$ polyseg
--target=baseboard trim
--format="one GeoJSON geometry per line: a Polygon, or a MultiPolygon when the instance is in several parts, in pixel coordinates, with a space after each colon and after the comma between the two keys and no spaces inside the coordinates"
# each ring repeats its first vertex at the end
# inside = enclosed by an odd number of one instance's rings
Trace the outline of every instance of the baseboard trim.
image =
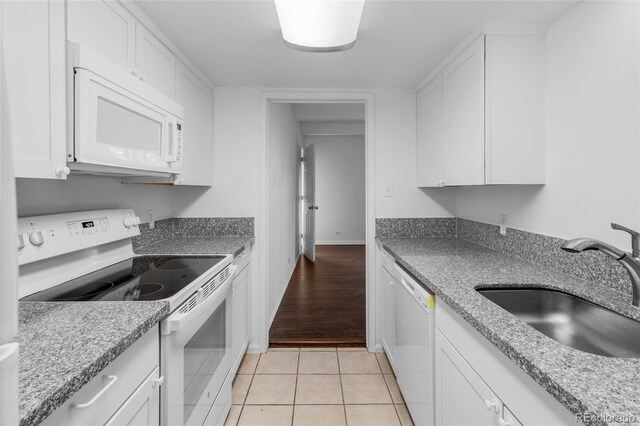
{"type": "Polygon", "coordinates": [[[349,241],[342,240],[338,241],[328,241],[316,242],[316,245],[364,245],[367,243],[364,241],[349,241]]]}

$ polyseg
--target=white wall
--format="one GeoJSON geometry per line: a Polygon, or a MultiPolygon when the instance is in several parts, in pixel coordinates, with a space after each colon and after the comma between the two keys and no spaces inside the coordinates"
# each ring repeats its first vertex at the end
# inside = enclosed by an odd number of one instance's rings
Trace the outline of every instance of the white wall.
{"type": "Polygon", "coordinates": [[[375,214],[377,218],[398,217],[454,217],[456,210],[456,197],[455,190],[429,189],[421,189],[416,186],[416,100],[414,91],[393,91],[377,90],[375,94],[375,202],[375,214]],[[393,197],[386,197],[382,194],[386,183],[393,184],[393,197]]]}
{"type": "Polygon", "coordinates": [[[301,103],[293,105],[294,116],[297,121],[321,121],[364,120],[365,116],[365,108],[363,103],[345,103],[341,104],[329,103],[301,103]]]}
{"type": "Polygon", "coordinates": [[[584,2],[554,23],[546,38],[546,156],[547,182],[545,186],[468,188],[458,190],[458,213],[460,217],[496,223],[500,214],[508,214],[512,227],[564,238],[587,236],[604,240],[626,249],[630,248],[629,236],[610,229],[610,222],[617,222],[635,229],[640,229],[640,68],[639,64],[640,36],[637,2],[584,2]]]}
{"type": "Polygon", "coordinates": [[[138,185],[122,184],[120,178],[88,175],[72,175],[67,180],[17,179],[17,186],[18,216],[26,216],[108,208],[120,208],[129,207],[134,208],[142,221],[146,223],[147,209],[153,209],[156,220],[175,216],[176,212],[172,203],[173,195],[182,191],[187,188],[152,185],[138,185]]]}
{"type": "Polygon", "coordinates": [[[315,203],[320,207],[316,213],[316,225],[315,230],[316,244],[364,244],[366,236],[366,211],[365,207],[366,195],[365,140],[364,136],[306,136],[305,145],[313,144],[315,152],[315,203]],[[340,235],[335,234],[340,231],[340,235]]]}
{"type": "Polygon", "coordinates": [[[291,104],[279,103],[270,103],[268,109],[268,153],[269,171],[268,184],[269,198],[268,203],[269,249],[269,319],[273,318],[277,310],[281,298],[288,284],[299,254],[299,240],[296,225],[298,221],[299,203],[299,184],[301,139],[299,125],[294,119],[291,104]]]}

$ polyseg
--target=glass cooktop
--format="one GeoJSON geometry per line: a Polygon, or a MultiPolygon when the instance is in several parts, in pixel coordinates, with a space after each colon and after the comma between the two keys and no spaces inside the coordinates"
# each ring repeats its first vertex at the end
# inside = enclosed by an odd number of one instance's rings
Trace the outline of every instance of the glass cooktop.
{"type": "Polygon", "coordinates": [[[225,256],[140,256],[123,261],[21,299],[21,301],[148,301],[170,298],[225,258],[225,256]]]}

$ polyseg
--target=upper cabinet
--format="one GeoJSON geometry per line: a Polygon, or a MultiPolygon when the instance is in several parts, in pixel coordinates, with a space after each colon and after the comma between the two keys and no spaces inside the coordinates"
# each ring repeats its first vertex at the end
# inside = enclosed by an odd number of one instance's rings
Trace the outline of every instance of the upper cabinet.
{"type": "Polygon", "coordinates": [[[213,157],[212,135],[213,107],[213,94],[211,89],[191,70],[180,61],[177,66],[176,85],[176,101],[184,107],[184,123],[183,138],[185,145],[183,159],[183,173],[176,183],[187,185],[212,185],[213,175],[212,167],[213,157]]]}
{"type": "Polygon", "coordinates": [[[24,2],[0,2],[2,9],[0,27],[2,43],[2,71],[3,85],[6,89],[2,99],[3,123],[13,144],[15,172],[17,177],[64,179],[68,170],[66,166],[65,47],[64,4],[56,1],[24,2]]]}
{"type": "Polygon", "coordinates": [[[188,185],[212,185],[213,85],[169,39],[130,1],[96,0],[90,1],[76,0],[60,1],[52,0],[36,2],[0,2],[2,10],[0,28],[2,37],[3,81],[8,114],[3,115],[3,122],[8,123],[8,133],[14,143],[16,177],[65,179],[69,172],[67,165],[67,144],[73,141],[72,78],[66,55],[66,43],[71,40],[87,47],[141,81],[184,106],[183,173],[169,177],[122,178],[126,182],[170,183],[188,185]]]}
{"type": "Polygon", "coordinates": [[[67,4],[67,39],[86,45],[107,59],[131,72],[135,72],[136,60],[135,54],[136,42],[136,20],[119,2],[99,0],[93,1],[69,0],[67,4]]]}
{"type": "Polygon", "coordinates": [[[544,184],[544,29],[529,28],[525,31],[517,31],[511,26],[508,31],[500,27],[493,26],[488,30],[484,27],[479,35],[458,47],[432,74],[417,94],[417,186],[424,187],[509,184],[544,184]]]}
{"type": "Polygon", "coordinates": [[[165,46],[141,24],[137,22],[136,27],[136,36],[135,63],[134,74],[141,80],[146,82],[151,86],[173,99],[175,98],[176,72],[176,59],[172,52],[165,46]]]}

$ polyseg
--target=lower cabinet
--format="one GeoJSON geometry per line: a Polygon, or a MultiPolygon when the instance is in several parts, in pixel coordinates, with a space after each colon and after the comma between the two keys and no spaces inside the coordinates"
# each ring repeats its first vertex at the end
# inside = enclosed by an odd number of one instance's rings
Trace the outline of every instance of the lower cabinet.
{"type": "Polygon", "coordinates": [[[63,425],[67,426],[95,424],[126,425],[132,424],[140,426],[159,425],[160,387],[164,379],[159,374],[159,328],[155,326],[112,362],[101,372],[72,396],[43,421],[42,425],[63,425]]]}
{"type": "Polygon", "coordinates": [[[447,305],[440,303],[436,305],[435,378],[436,425],[472,425],[476,426],[493,425],[498,426],[571,425],[576,423],[575,416],[470,325],[447,305]]]}
{"type": "Polygon", "coordinates": [[[232,298],[232,367],[231,374],[235,375],[249,342],[250,312],[250,288],[250,267],[249,263],[250,255],[250,248],[246,247],[245,250],[234,259],[234,264],[237,268],[235,277],[232,284],[233,293],[232,298]]]}
{"type": "Polygon", "coordinates": [[[435,349],[436,353],[436,373],[435,377],[436,383],[436,425],[465,425],[482,426],[497,425],[502,413],[502,402],[442,334],[440,331],[436,331],[435,349]]]}
{"type": "Polygon", "coordinates": [[[382,282],[382,342],[384,350],[392,366],[397,369],[396,338],[395,292],[397,285],[396,278],[383,267],[381,272],[382,282]]]}

